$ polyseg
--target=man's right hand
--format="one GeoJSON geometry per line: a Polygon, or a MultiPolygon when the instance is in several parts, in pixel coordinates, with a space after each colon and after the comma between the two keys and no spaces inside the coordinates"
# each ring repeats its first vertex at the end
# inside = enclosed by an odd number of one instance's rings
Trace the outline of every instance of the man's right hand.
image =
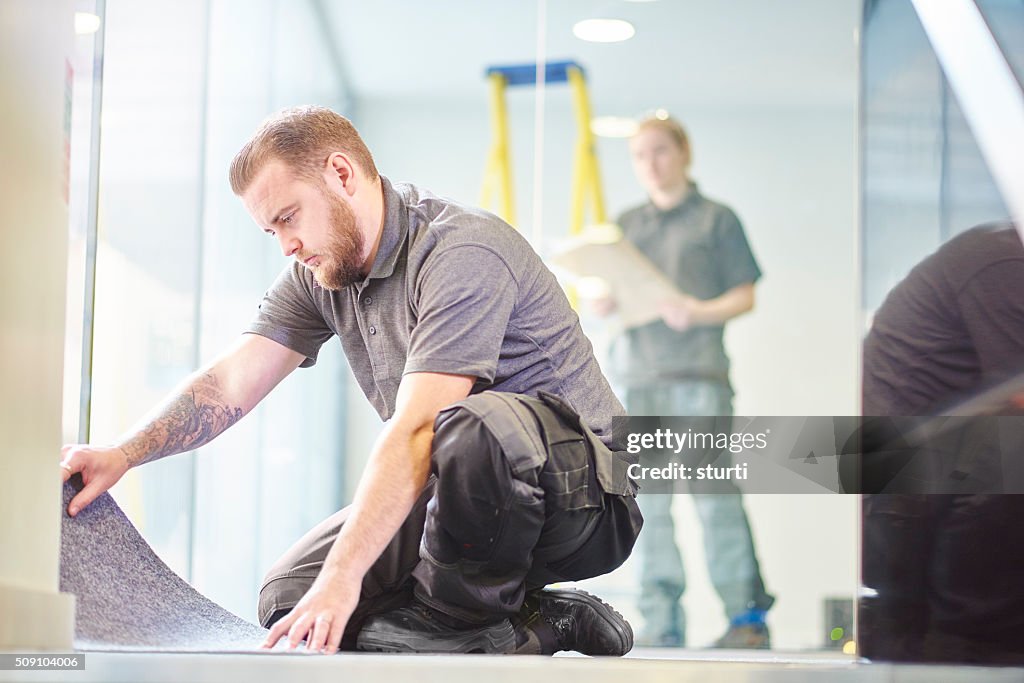
{"type": "Polygon", "coordinates": [[[66,483],[72,475],[80,472],[85,486],[71,501],[68,508],[68,514],[72,517],[120,480],[130,467],[126,453],[119,447],[97,447],[86,445],[66,445],[61,449],[62,459],[60,465],[62,472],[62,480],[66,483]]]}

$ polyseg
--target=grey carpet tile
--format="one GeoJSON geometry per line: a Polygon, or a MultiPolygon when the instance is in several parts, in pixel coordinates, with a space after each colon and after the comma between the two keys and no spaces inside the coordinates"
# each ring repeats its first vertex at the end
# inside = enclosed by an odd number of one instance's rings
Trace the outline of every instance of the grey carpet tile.
{"type": "Polygon", "coordinates": [[[261,627],[245,621],[206,598],[173,572],[155,553],[109,495],[103,494],[74,518],[67,516],[68,502],[83,485],[77,475],[64,485],[63,496],[60,565],[60,590],[76,595],[76,619],[75,648],[82,650],[132,650],[209,652],[213,651],[232,652],[256,651],[268,632],[261,627]]]}

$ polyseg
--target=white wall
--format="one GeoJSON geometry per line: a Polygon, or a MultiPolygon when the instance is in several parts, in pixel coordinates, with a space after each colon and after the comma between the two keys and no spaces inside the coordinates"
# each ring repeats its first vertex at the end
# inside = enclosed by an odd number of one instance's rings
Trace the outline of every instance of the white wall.
{"type": "Polygon", "coordinates": [[[0,504],[0,650],[70,648],[74,619],[74,597],[59,595],[60,468],[64,340],[64,306],[67,254],[67,209],[65,151],[69,136],[73,14],[71,2],[38,3],[33,0],[17,0],[0,5],[0,154],[4,177],[0,183],[0,223],[11,241],[0,257],[4,289],[0,312],[3,367],[0,388],[0,432],[4,437],[4,453],[0,458],[0,477],[6,483],[0,504]]]}

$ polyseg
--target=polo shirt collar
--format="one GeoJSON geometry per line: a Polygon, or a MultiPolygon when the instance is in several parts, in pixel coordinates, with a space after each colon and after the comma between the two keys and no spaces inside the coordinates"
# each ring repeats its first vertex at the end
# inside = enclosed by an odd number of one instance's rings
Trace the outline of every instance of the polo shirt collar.
{"type": "Polygon", "coordinates": [[[371,270],[365,281],[389,277],[393,273],[404,242],[408,233],[408,212],[404,210],[406,204],[387,178],[380,176],[384,203],[384,219],[381,238],[377,253],[371,270]]]}
{"type": "Polygon", "coordinates": [[[691,180],[689,183],[689,191],[683,201],[670,208],[663,210],[654,205],[653,202],[648,201],[646,208],[647,213],[652,216],[665,215],[675,212],[687,209],[697,202],[701,196],[696,182],[691,180]]]}

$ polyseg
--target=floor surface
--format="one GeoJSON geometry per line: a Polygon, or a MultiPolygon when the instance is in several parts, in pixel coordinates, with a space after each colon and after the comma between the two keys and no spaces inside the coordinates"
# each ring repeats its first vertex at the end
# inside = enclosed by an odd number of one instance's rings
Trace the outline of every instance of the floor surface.
{"type": "Polygon", "coordinates": [[[571,657],[495,656],[476,655],[454,656],[343,654],[328,656],[296,654],[257,654],[85,653],[84,671],[0,671],[0,681],[53,681],[157,683],[166,681],[279,683],[287,681],[334,683],[364,681],[379,683],[522,683],[532,681],[604,683],[664,682],[765,683],[826,681],[830,683],[953,683],[1024,682],[1024,669],[876,664],[831,655],[769,652],[753,654],[741,651],[639,650],[622,659],[571,657]]]}

